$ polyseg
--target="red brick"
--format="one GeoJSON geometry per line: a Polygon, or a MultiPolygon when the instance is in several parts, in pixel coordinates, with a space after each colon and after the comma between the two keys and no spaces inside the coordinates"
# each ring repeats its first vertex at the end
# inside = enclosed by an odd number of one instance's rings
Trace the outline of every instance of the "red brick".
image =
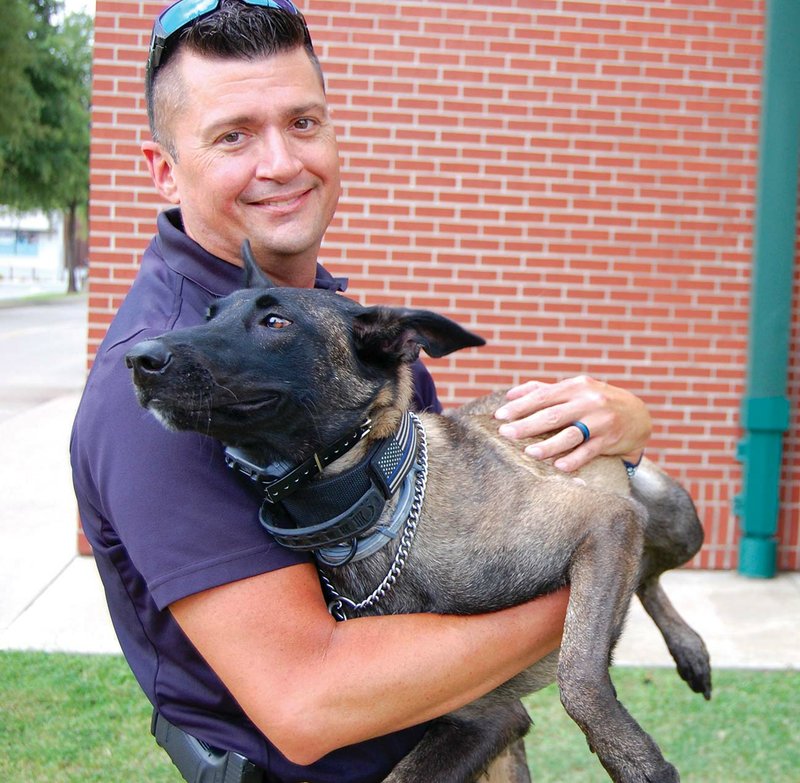
{"type": "MultiPolygon", "coordinates": [[[[443,308],[493,340],[487,348],[431,362],[446,405],[534,376],[553,379],[572,373],[593,372],[645,394],[657,424],[651,452],[690,488],[707,523],[707,543],[693,565],[726,569],[735,566],[738,535],[730,504],[741,476],[735,453],[746,363],[751,237],[754,212],[764,0],[637,0],[612,3],[544,0],[480,6],[460,0],[408,4],[402,11],[387,3],[308,0],[309,18],[326,70],[346,171],[344,197],[322,250],[335,272],[351,276],[353,296],[365,301],[443,308]]],[[[89,349],[95,350],[132,277],[162,202],[150,183],[138,146],[148,135],[144,117],[142,49],[149,35],[149,20],[164,4],[97,0],[93,109],[89,349]]],[[[800,568],[800,491],[787,489],[800,483],[800,438],[794,425],[786,440],[779,553],[782,567],[800,568]]],[[[800,368],[794,359],[789,373],[792,400],[800,399],[800,368]]],[[[794,322],[792,356],[799,355],[800,323],[794,322]]]]}

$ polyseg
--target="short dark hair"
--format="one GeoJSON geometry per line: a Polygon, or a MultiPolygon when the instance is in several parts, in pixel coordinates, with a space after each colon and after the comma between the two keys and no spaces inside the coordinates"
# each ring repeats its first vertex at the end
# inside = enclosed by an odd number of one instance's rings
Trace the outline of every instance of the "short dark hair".
{"type": "Polygon", "coordinates": [[[163,144],[174,157],[177,153],[174,143],[163,124],[168,102],[175,107],[179,99],[175,89],[170,96],[164,86],[165,81],[176,81],[174,70],[170,65],[177,52],[184,51],[212,58],[250,60],[304,48],[320,77],[324,88],[324,79],[319,61],[313,47],[305,21],[301,14],[292,14],[277,8],[251,5],[235,0],[221,0],[220,7],[176,33],[166,44],[157,70],[147,78],[145,93],[149,125],[154,141],[163,144]]]}

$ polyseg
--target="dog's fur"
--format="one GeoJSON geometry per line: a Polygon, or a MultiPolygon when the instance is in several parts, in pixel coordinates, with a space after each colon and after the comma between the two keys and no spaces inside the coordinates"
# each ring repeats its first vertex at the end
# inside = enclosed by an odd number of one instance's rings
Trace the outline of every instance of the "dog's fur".
{"type": "MultiPolygon", "coordinates": [[[[671,606],[658,582],[661,572],[687,562],[702,545],[702,529],[688,493],[646,459],[630,483],[620,459],[599,458],[573,476],[523,455],[524,444],[500,437],[492,414],[503,397],[497,396],[474,402],[446,416],[422,414],[430,463],[427,491],[414,545],[397,582],[372,612],[483,613],[520,603],[569,583],[572,590],[561,648],[486,696],[432,724],[422,741],[386,779],[392,783],[474,781],[530,727],[518,698],[557,679],[563,703],[612,779],[626,783],[672,783],[679,774],[617,699],[607,670],[634,591],[659,627],[683,677],[694,690],[710,697],[710,665],[704,643],[671,606]]],[[[128,356],[140,401],[172,429],[201,431],[245,452],[254,462],[265,464],[280,460],[298,464],[370,417],[373,429],[356,448],[326,469],[326,475],[352,466],[376,439],[391,436],[411,398],[411,366],[421,347],[434,357],[484,342],[444,317],[424,311],[364,307],[340,295],[319,291],[273,287],[249,264],[247,288],[214,304],[209,323],[140,344],[128,356]]],[[[365,559],[326,572],[338,591],[357,600],[369,594],[387,573],[396,543],[365,559]]]]}

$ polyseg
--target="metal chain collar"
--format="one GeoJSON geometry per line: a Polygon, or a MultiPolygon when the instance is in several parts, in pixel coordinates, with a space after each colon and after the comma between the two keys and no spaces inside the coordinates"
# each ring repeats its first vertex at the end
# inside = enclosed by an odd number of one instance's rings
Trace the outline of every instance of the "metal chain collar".
{"type": "Polygon", "coordinates": [[[410,413],[413,422],[418,434],[419,444],[417,459],[417,472],[415,482],[415,492],[412,504],[395,557],[386,576],[371,594],[358,603],[340,594],[325,575],[320,572],[320,577],[327,592],[332,598],[328,605],[328,611],[335,619],[343,621],[348,619],[345,610],[356,614],[367,608],[375,606],[394,585],[406,562],[415,534],[424,498],[427,479],[427,456],[426,437],[424,427],[416,414],[410,413]]]}

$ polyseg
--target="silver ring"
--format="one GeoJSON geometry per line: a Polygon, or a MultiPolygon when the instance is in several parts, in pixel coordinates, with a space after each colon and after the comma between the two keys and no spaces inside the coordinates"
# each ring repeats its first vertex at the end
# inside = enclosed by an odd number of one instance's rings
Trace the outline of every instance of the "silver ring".
{"type": "Polygon", "coordinates": [[[590,439],[591,435],[590,431],[587,425],[581,421],[573,421],[570,426],[573,426],[579,429],[583,436],[583,439],[581,443],[584,443],[590,439]]]}

